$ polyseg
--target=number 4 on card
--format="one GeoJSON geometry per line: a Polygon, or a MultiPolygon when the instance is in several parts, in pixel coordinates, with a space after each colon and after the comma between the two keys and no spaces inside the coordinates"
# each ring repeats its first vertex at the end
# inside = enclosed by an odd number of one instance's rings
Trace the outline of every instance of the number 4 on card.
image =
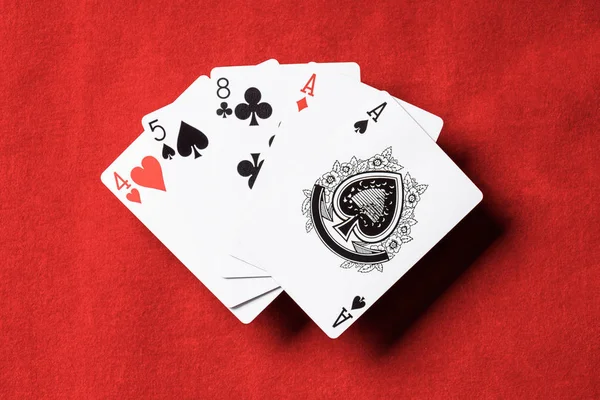
{"type": "MultiPolygon", "coordinates": [[[[124,188],[127,190],[131,187],[128,180],[123,179],[117,172],[114,172],[114,176],[117,189],[119,191],[124,188]]],[[[126,194],[126,198],[130,201],[142,204],[141,203],[141,199],[139,191],[135,187],[131,191],[126,194]]]]}

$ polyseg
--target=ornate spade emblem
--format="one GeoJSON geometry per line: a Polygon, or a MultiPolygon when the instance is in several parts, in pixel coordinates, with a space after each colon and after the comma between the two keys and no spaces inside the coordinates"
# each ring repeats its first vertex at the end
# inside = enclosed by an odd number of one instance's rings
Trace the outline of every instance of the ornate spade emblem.
{"type": "Polygon", "coordinates": [[[336,189],[333,195],[333,209],[342,222],[333,226],[346,241],[353,231],[362,241],[369,243],[376,243],[393,231],[397,224],[402,211],[402,176],[398,173],[380,171],[382,172],[367,172],[356,175],[343,181],[336,189]]]}
{"type": "Polygon", "coordinates": [[[383,272],[383,264],[389,261],[400,251],[403,246],[412,241],[411,230],[418,223],[414,215],[416,206],[427,189],[427,185],[418,183],[408,172],[399,173],[403,168],[392,156],[392,148],[389,147],[382,152],[364,160],[354,157],[348,162],[335,161],[331,170],[318,178],[312,188],[304,190],[305,199],[302,205],[302,212],[307,218],[305,229],[307,233],[314,230],[319,238],[327,248],[344,260],[340,266],[345,269],[356,268],[363,274],[375,270],[383,272]]]}

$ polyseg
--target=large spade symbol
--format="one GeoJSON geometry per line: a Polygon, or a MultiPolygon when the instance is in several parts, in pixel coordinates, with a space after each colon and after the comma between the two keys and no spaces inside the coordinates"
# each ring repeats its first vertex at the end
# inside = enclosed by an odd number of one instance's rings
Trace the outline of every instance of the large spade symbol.
{"type": "Polygon", "coordinates": [[[207,148],[209,141],[207,137],[204,133],[192,126],[182,121],[180,127],[177,142],[177,149],[180,155],[184,157],[189,157],[193,152],[194,158],[198,158],[202,155],[198,151],[207,148]]]}
{"type": "Polygon", "coordinates": [[[353,231],[363,242],[374,243],[383,240],[396,228],[402,212],[403,186],[402,177],[399,173],[385,172],[366,172],[354,176],[341,183],[333,194],[333,208],[337,216],[342,219],[342,222],[334,226],[335,230],[347,241],[353,231]]]}

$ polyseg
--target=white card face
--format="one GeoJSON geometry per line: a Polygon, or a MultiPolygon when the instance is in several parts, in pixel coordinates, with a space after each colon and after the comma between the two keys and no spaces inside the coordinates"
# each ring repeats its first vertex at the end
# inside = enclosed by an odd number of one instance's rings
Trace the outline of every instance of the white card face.
{"type": "Polygon", "coordinates": [[[428,135],[435,141],[437,141],[440,135],[443,125],[443,120],[439,117],[429,112],[397,98],[394,98],[400,105],[428,135]]]}
{"type": "MultiPolygon", "coordinates": [[[[308,107],[314,96],[318,97],[319,83],[317,76],[325,74],[334,76],[338,74],[345,75],[356,81],[360,81],[360,69],[357,63],[317,63],[278,65],[273,59],[256,66],[220,67],[211,70],[211,77],[214,87],[215,104],[219,104],[221,112],[214,114],[215,126],[228,131],[233,130],[237,133],[241,133],[244,142],[232,141],[232,146],[238,147],[243,151],[238,156],[238,173],[247,177],[248,185],[253,185],[264,160],[268,158],[267,153],[280,122],[287,115],[298,113],[301,107],[308,107]],[[275,99],[269,103],[274,113],[277,108],[280,112],[274,117],[262,120],[258,111],[254,115],[256,124],[263,126],[248,126],[253,123],[251,119],[245,120],[238,117],[246,117],[245,110],[248,90],[259,89],[261,95],[255,106],[259,110],[261,103],[269,101],[262,87],[268,83],[276,86],[278,97],[270,96],[275,99]],[[270,68],[269,72],[263,72],[265,67],[270,68]]],[[[222,275],[229,278],[267,276],[269,274],[261,269],[242,262],[235,264],[223,264],[221,268],[222,275]]],[[[245,200],[238,196],[237,201],[242,202],[245,200]]],[[[252,96],[257,97],[257,91],[252,96]]],[[[245,208],[239,207],[240,212],[245,208]]],[[[232,185],[238,184],[232,181],[232,185]]]]}
{"type": "MultiPolygon", "coordinates": [[[[223,89],[207,77],[198,78],[173,104],[150,114],[142,119],[142,123],[146,128],[146,134],[154,138],[159,146],[173,154],[173,159],[168,161],[173,164],[180,163],[182,158],[194,159],[195,163],[188,162],[186,167],[178,170],[179,176],[186,176],[186,180],[191,182],[196,191],[191,195],[193,206],[197,210],[204,210],[201,221],[195,229],[194,234],[205,239],[205,243],[210,244],[211,251],[218,254],[211,266],[217,272],[219,268],[219,258],[227,254],[220,248],[229,239],[230,231],[237,218],[238,202],[243,202],[251,193],[250,185],[252,177],[257,175],[262,163],[261,150],[254,153],[254,149],[268,147],[269,131],[275,123],[268,118],[277,118],[281,112],[276,97],[277,93],[273,90],[276,86],[277,76],[266,69],[278,66],[276,62],[262,65],[260,70],[255,70],[245,75],[239,73],[229,75],[229,83],[225,85],[231,98],[233,92],[233,85],[246,80],[274,100],[269,114],[251,115],[245,120],[236,118],[232,112],[219,114],[221,102],[216,93],[220,93],[224,97],[223,89]],[[204,151],[196,146],[197,151],[184,157],[179,154],[180,125],[182,121],[193,127],[202,127],[210,142],[204,151]],[[238,167],[240,163],[249,164],[250,173],[242,175],[238,167]],[[251,125],[250,119],[255,116],[257,125],[251,125]],[[259,74],[263,71],[268,71],[269,75],[259,74]],[[272,83],[266,78],[272,76],[272,83]]],[[[264,288],[265,279],[249,279],[245,285],[260,284],[257,288],[264,288]]],[[[279,286],[269,278],[270,286],[266,289],[271,290],[279,286]]]]}
{"type": "MultiPolygon", "coordinates": [[[[424,132],[391,96],[365,85],[339,78],[323,81],[323,95],[312,103],[305,114],[283,124],[270,159],[261,172],[261,180],[255,185],[252,202],[231,249],[231,255],[267,270],[329,337],[336,338],[356,320],[409,269],[463,218],[482,198],[481,192],[424,132]]],[[[229,262],[240,262],[232,257],[229,262]]]]}
{"type": "MultiPolygon", "coordinates": [[[[436,142],[440,134],[443,124],[443,120],[439,117],[397,98],[394,98],[425,132],[436,142]]],[[[255,266],[249,264],[243,260],[238,260],[241,262],[230,263],[224,266],[222,270],[223,276],[227,278],[254,277],[261,277],[270,276],[269,272],[255,266]]]]}
{"type": "MultiPolygon", "coordinates": [[[[199,208],[196,201],[202,195],[202,187],[189,177],[201,177],[206,170],[197,163],[205,160],[180,157],[165,161],[161,156],[160,144],[147,134],[142,134],[102,175],[101,180],[157,238],[228,307],[233,307],[278,287],[272,279],[260,278],[245,280],[223,280],[213,267],[223,255],[217,233],[208,234],[202,230],[204,224],[212,223],[213,214],[204,210],[210,210],[210,202],[202,204],[208,208],[199,208]],[[190,170],[195,173],[186,173],[190,170]]],[[[164,128],[169,132],[171,126],[165,123],[164,128]]]]}

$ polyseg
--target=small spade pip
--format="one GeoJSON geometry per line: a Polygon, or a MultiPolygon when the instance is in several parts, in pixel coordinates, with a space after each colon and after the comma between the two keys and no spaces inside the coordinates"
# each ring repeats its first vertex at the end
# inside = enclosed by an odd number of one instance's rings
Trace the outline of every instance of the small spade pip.
{"type": "Polygon", "coordinates": [[[172,159],[175,155],[175,151],[169,146],[163,143],[162,156],[165,159],[172,159]]]}
{"type": "Polygon", "coordinates": [[[367,130],[368,122],[370,121],[366,120],[360,120],[362,121],[358,121],[354,124],[355,132],[362,134],[367,130]]]}

